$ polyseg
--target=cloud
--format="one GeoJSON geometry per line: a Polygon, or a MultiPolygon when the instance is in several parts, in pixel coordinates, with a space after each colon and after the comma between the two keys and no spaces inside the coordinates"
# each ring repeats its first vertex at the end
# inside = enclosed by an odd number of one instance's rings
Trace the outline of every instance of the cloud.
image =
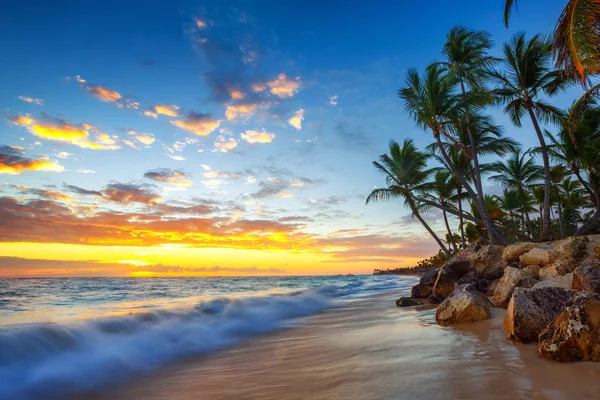
{"type": "Polygon", "coordinates": [[[232,100],[242,100],[246,97],[245,93],[240,90],[234,89],[230,89],[230,95],[232,100]]]}
{"type": "Polygon", "coordinates": [[[69,195],[58,191],[47,189],[43,189],[33,188],[21,186],[13,186],[19,190],[23,193],[39,197],[57,200],[67,201],[71,201],[73,198],[69,195]]]}
{"type": "Polygon", "coordinates": [[[227,106],[225,114],[227,119],[230,120],[236,119],[238,117],[250,117],[255,113],[258,108],[258,104],[241,104],[237,105],[233,105],[227,106]]]}
{"type": "Polygon", "coordinates": [[[205,186],[211,189],[217,189],[222,185],[227,184],[227,182],[222,180],[215,179],[211,179],[209,180],[202,180],[201,183],[205,186]]]}
{"type": "Polygon", "coordinates": [[[89,169],[77,169],[76,172],[87,174],[95,174],[96,172],[96,171],[89,169]]]}
{"type": "Polygon", "coordinates": [[[209,171],[204,173],[204,177],[209,178],[223,178],[240,179],[242,175],[232,172],[227,172],[213,171],[209,171]]]}
{"type": "Polygon", "coordinates": [[[288,120],[288,122],[290,125],[298,130],[301,130],[302,126],[302,122],[304,119],[304,111],[302,108],[297,111],[296,112],[293,117],[288,120]]]}
{"type": "Polygon", "coordinates": [[[159,115],[163,115],[173,117],[178,117],[179,115],[180,107],[176,105],[164,104],[159,104],[155,105],[150,105],[146,111],[144,111],[144,115],[157,119],[159,115]]]}
{"type": "Polygon", "coordinates": [[[37,105],[44,105],[45,101],[41,99],[24,96],[18,96],[17,98],[25,102],[37,105]]]}
{"type": "Polygon", "coordinates": [[[193,186],[189,178],[189,174],[179,170],[169,169],[163,168],[147,171],[144,175],[144,177],[152,180],[165,183],[169,183],[178,186],[193,186]]]}
{"type": "Polygon", "coordinates": [[[155,203],[161,200],[161,196],[153,192],[148,188],[141,185],[118,183],[110,183],[103,190],[103,194],[107,199],[116,203],[127,204],[135,203],[148,204],[155,203]]]}
{"type": "Polygon", "coordinates": [[[113,150],[120,149],[115,140],[108,135],[103,133],[97,128],[89,124],[85,123],[78,125],[73,124],[61,119],[46,117],[39,121],[28,115],[11,117],[10,121],[17,125],[23,126],[32,134],[43,139],[69,143],[82,148],[97,150],[113,150]],[[89,140],[90,132],[94,134],[95,140],[89,140]]]}
{"type": "Polygon", "coordinates": [[[97,191],[84,189],[77,186],[65,184],[63,184],[63,187],[68,191],[79,195],[90,196],[97,196],[102,197],[103,195],[101,192],[97,191]]]}
{"type": "Polygon", "coordinates": [[[279,198],[289,198],[294,196],[295,195],[291,193],[281,192],[277,192],[275,196],[279,198]]]}
{"type": "Polygon", "coordinates": [[[187,113],[187,116],[183,119],[179,120],[171,121],[172,124],[180,128],[191,132],[197,135],[201,136],[205,136],[210,134],[213,130],[217,129],[220,125],[221,121],[208,114],[197,113],[192,111],[187,113]]]}
{"type": "Polygon", "coordinates": [[[248,130],[240,135],[241,138],[249,143],[270,143],[275,138],[275,134],[266,132],[264,129],[261,132],[253,130],[248,130]]]}
{"type": "Polygon", "coordinates": [[[201,164],[201,166],[204,170],[209,171],[211,170],[211,167],[205,164],[201,164]]]}
{"type": "Polygon", "coordinates": [[[267,89],[271,92],[270,93],[281,98],[289,98],[294,96],[298,91],[301,85],[300,78],[291,79],[284,73],[280,73],[274,80],[263,83],[256,83],[252,85],[252,89],[257,92],[261,92],[267,89]]]}
{"type": "Polygon", "coordinates": [[[0,145],[0,174],[8,174],[15,175],[19,174],[23,171],[39,171],[60,172],[64,171],[64,167],[57,163],[41,159],[34,159],[23,156],[23,149],[15,146],[0,145]]]}
{"type": "Polygon", "coordinates": [[[338,95],[334,95],[334,96],[329,97],[328,104],[335,106],[338,104],[338,100],[339,96],[338,95]]]}
{"type": "MultiPolygon", "coordinates": [[[[136,141],[143,145],[148,146],[149,146],[154,143],[156,139],[155,139],[153,134],[149,133],[139,132],[133,130],[129,130],[128,129],[127,134],[131,135],[136,141]]],[[[134,145],[130,147],[138,147],[134,145]]]]}
{"type": "Polygon", "coordinates": [[[238,141],[234,138],[227,138],[222,135],[219,135],[214,143],[215,149],[220,152],[226,153],[231,151],[238,146],[238,141]]]}
{"type": "Polygon", "coordinates": [[[72,153],[68,153],[68,152],[63,151],[58,153],[57,152],[56,156],[62,159],[66,159],[73,155],[72,153]]]}
{"type": "Polygon", "coordinates": [[[202,29],[207,27],[207,23],[204,21],[200,19],[196,18],[195,21],[194,19],[196,27],[202,29]]]}

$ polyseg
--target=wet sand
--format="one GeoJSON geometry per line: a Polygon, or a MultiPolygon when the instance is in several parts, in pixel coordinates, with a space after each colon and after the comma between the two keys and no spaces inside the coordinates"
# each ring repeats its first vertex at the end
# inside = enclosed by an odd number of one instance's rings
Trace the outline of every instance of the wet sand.
{"type": "Polygon", "coordinates": [[[81,396],[76,399],[158,400],[227,399],[246,400],[321,399],[600,399],[600,365],[589,363],[559,364],[540,359],[536,346],[516,344],[506,340],[502,328],[504,310],[494,309],[493,320],[457,327],[443,328],[435,325],[434,310],[399,309],[395,307],[396,294],[385,294],[358,300],[341,308],[333,309],[298,321],[293,327],[266,335],[214,354],[169,367],[150,377],[92,395],[81,396]]]}

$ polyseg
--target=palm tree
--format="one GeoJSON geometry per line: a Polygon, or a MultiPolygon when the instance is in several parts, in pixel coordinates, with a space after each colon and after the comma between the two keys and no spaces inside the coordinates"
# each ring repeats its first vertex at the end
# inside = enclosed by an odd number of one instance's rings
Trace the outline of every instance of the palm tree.
{"type": "Polygon", "coordinates": [[[406,110],[421,127],[430,129],[438,145],[439,151],[446,164],[451,170],[465,190],[474,202],[485,225],[492,244],[505,244],[507,241],[490,219],[484,204],[459,170],[453,166],[441,139],[442,135],[445,139],[456,143],[456,139],[448,132],[451,121],[455,120],[463,113],[459,99],[455,94],[452,88],[454,84],[448,77],[444,78],[442,69],[438,66],[432,64],[426,71],[422,79],[414,69],[409,70],[406,81],[406,87],[399,91],[399,96],[404,102],[406,110]]]}
{"type": "Polygon", "coordinates": [[[498,161],[489,165],[489,170],[496,173],[488,178],[493,182],[500,183],[506,188],[514,190],[519,194],[528,229],[528,234],[533,237],[534,233],[532,223],[529,214],[527,191],[529,186],[543,179],[543,171],[535,163],[533,158],[529,156],[529,152],[522,153],[520,149],[516,149],[512,154],[505,162],[498,161]]]}
{"type": "Polygon", "coordinates": [[[502,196],[494,196],[495,199],[500,207],[508,213],[510,217],[511,227],[513,234],[513,238],[517,239],[517,234],[519,227],[515,218],[515,213],[519,211],[522,207],[522,203],[521,198],[519,194],[516,190],[511,190],[504,188],[502,196]]]}
{"type": "Polygon", "coordinates": [[[526,40],[525,34],[518,34],[510,42],[505,44],[503,49],[505,58],[503,60],[504,72],[494,71],[489,71],[490,79],[496,84],[496,88],[493,92],[498,103],[505,106],[504,110],[515,126],[520,127],[524,114],[529,114],[540,144],[545,176],[545,200],[543,206],[542,228],[540,234],[540,240],[545,241],[550,240],[550,207],[551,185],[550,167],[548,151],[542,131],[538,121],[560,123],[563,118],[563,113],[557,108],[540,99],[540,94],[553,95],[564,87],[564,81],[561,77],[559,72],[551,69],[550,63],[551,57],[551,45],[548,39],[536,34],[531,40],[526,40]]]}
{"type": "Polygon", "coordinates": [[[460,26],[455,26],[448,32],[442,52],[447,61],[438,63],[447,73],[450,80],[460,85],[460,91],[464,101],[465,120],[464,126],[470,149],[469,155],[473,162],[473,181],[479,200],[482,201],[483,195],[479,158],[471,124],[471,106],[467,96],[466,85],[473,92],[481,91],[482,87],[481,83],[485,76],[485,71],[492,67],[498,60],[487,53],[492,46],[491,36],[487,33],[482,31],[470,31],[460,26]]]}
{"type": "Polygon", "coordinates": [[[423,192],[428,190],[428,180],[433,171],[432,169],[427,169],[427,162],[429,155],[418,151],[411,140],[404,140],[402,147],[396,141],[390,141],[388,154],[381,155],[378,162],[374,160],[373,165],[383,174],[388,187],[373,190],[366,200],[366,205],[374,201],[387,200],[398,198],[404,199],[404,204],[411,209],[413,215],[417,218],[446,254],[451,257],[451,254],[441,240],[422,217],[419,210],[421,206],[420,202],[415,198],[415,193],[423,192]]]}
{"type": "MultiPolygon", "coordinates": [[[[555,29],[553,49],[556,67],[578,77],[585,87],[589,75],[600,73],[600,3],[596,0],[569,0],[559,18],[555,29]]],[[[512,7],[517,5],[516,0],[505,0],[504,22],[507,28],[512,7]]]]}
{"type": "Polygon", "coordinates": [[[579,209],[590,205],[585,196],[586,191],[583,188],[579,181],[573,180],[571,178],[567,177],[560,183],[559,188],[561,196],[560,200],[564,205],[564,221],[566,226],[564,228],[567,234],[573,234],[579,219],[579,209]]]}
{"type": "MultiPolygon", "coordinates": [[[[449,171],[445,169],[437,169],[434,175],[430,186],[428,195],[445,207],[450,208],[454,207],[453,202],[454,202],[453,198],[456,191],[456,186],[453,177],[449,171]]],[[[449,224],[447,214],[445,210],[442,210],[443,217],[450,240],[450,243],[456,253],[458,250],[452,231],[449,224]]]]}

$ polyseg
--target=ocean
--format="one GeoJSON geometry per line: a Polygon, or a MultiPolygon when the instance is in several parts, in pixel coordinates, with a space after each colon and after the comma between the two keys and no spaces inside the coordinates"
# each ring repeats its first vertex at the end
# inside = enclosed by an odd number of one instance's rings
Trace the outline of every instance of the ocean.
{"type": "Polygon", "coordinates": [[[298,323],[299,319],[333,307],[338,307],[366,296],[389,291],[406,292],[415,282],[415,278],[391,276],[329,276],[325,277],[216,277],[194,278],[100,278],[0,279],[0,399],[18,399],[59,398],[74,393],[122,383],[153,372],[166,365],[226,348],[254,336],[298,323]]]}

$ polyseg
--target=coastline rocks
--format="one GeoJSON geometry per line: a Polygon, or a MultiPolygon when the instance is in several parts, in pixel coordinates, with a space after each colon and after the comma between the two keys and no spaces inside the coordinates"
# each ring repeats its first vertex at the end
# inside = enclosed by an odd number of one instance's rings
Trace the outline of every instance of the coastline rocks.
{"type": "Polygon", "coordinates": [[[600,362],[600,301],[593,295],[583,292],[574,296],[567,306],[556,318],[540,336],[539,352],[542,357],[551,360],[563,362],[568,362],[580,360],[600,362]]]}
{"type": "Polygon", "coordinates": [[[595,246],[593,251],[594,255],[597,258],[595,259],[600,259],[600,245],[596,245],[598,246],[595,246]]]}
{"type": "Polygon", "coordinates": [[[582,291],[586,291],[592,294],[600,294],[600,262],[594,260],[594,262],[582,264],[574,270],[573,289],[582,291]]]}
{"type": "Polygon", "coordinates": [[[399,307],[403,307],[418,306],[424,304],[421,300],[409,297],[402,297],[396,301],[396,306],[399,307]]]}
{"type": "Polygon", "coordinates": [[[527,252],[536,247],[536,244],[531,242],[519,242],[511,244],[504,248],[502,255],[502,260],[509,262],[514,262],[519,261],[519,257],[523,254],[527,252]]]}
{"type": "Polygon", "coordinates": [[[458,257],[449,261],[441,267],[437,276],[437,279],[433,288],[433,293],[441,296],[445,298],[450,296],[450,294],[454,291],[456,282],[468,273],[470,268],[470,262],[464,258],[458,257]]]}
{"type": "Polygon", "coordinates": [[[494,306],[500,308],[506,308],[514,291],[517,286],[525,286],[529,285],[530,287],[537,281],[519,268],[508,267],[504,270],[504,274],[498,283],[494,291],[493,302],[494,306]],[[524,285],[520,285],[522,281],[524,285]]]}
{"type": "Polygon", "coordinates": [[[561,256],[572,258],[578,258],[583,249],[584,249],[589,241],[589,238],[585,236],[573,236],[568,238],[561,240],[556,243],[554,248],[557,253],[561,256]]]}
{"type": "Polygon", "coordinates": [[[471,263],[472,269],[478,273],[487,273],[496,269],[503,269],[507,264],[502,262],[502,257],[504,246],[494,245],[485,245],[481,246],[474,246],[473,250],[468,249],[460,253],[462,257],[463,257],[471,263]]]}
{"type": "Polygon", "coordinates": [[[548,250],[536,247],[523,254],[519,258],[521,268],[528,265],[538,265],[542,267],[550,265],[554,260],[554,255],[548,250]]]}
{"type": "Polygon", "coordinates": [[[419,284],[413,287],[411,291],[411,297],[418,298],[428,298],[432,293],[433,287],[437,278],[439,270],[437,268],[433,268],[420,278],[419,284]]]}
{"type": "Polygon", "coordinates": [[[490,310],[493,305],[489,300],[472,285],[466,284],[453,291],[450,296],[439,305],[436,314],[436,320],[439,325],[447,325],[467,323],[490,319],[491,315],[490,310]]]}
{"type": "Polygon", "coordinates": [[[522,269],[522,270],[529,275],[537,279],[540,277],[540,266],[538,265],[529,265],[522,269]]]}
{"type": "Polygon", "coordinates": [[[570,256],[562,256],[557,259],[551,265],[540,270],[540,277],[544,278],[550,276],[563,276],[574,271],[578,264],[574,258],[570,256]]]}
{"type": "Polygon", "coordinates": [[[574,277],[574,273],[570,273],[563,276],[551,277],[547,279],[542,280],[533,285],[534,289],[546,287],[559,287],[569,289],[573,288],[572,287],[574,277]]]}
{"type": "Polygon", "coordinates": [[[564,308],[567,303],[576,292],[571,290],[557,287],[543,287],[530,289],[520,288],[516,288],[513,294],[509,304],[504,318],[503,325],[508,339],[515,340],[524,343],[537,341],[539,335],[556,317],[564,308]]]}
{"type": "Polygon", "coordinates": [[[446,298],[436,293],[434,293],[427,298],[427,302],[430,304],[434,305],[442,303],[445,299],[446,298]]]}

